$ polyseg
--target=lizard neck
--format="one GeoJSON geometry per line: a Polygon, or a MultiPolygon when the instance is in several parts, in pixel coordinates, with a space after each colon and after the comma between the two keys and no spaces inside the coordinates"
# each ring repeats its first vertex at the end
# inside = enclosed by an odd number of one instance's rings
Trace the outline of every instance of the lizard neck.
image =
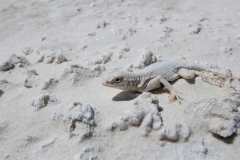
{"type": "Polygon", "coordinates": [[[138,85],[141,84],[142,80],[142,76],[140,74],[131,72],[125,72],[123,73],[124,79],[126,82],[126,90],[130,90],[135,91],[138,89],[138,85]]]}

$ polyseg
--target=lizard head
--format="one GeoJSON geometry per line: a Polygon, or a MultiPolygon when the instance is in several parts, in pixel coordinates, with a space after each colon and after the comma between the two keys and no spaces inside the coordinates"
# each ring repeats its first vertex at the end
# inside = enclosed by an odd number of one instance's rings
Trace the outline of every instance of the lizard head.
{"type": "Polygon", "coordinates": [[[116,88],[123,90],[126,90],[127,88],[128,80],[127,82],[126,78],[122,72],[118,71],[115,71],[111,72],[106,72],[103,78],[102,83],[105,86],[116,88]]]}

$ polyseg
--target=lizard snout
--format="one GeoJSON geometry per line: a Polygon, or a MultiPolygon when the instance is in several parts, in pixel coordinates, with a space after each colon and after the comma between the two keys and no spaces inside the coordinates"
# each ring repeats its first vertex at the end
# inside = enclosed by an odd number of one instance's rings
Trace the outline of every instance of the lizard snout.
{"type": "Polygon", "coordinates": [[[106,82],[102,82],[103,85],[109,84],[109,82],[107,80],[106,82]]]}
{"type": "Polygon", "coordinates": [[[105,86],[109,84],[109,81],[104,79],[102,81],[102,85],[106,85],[105,86]]]}

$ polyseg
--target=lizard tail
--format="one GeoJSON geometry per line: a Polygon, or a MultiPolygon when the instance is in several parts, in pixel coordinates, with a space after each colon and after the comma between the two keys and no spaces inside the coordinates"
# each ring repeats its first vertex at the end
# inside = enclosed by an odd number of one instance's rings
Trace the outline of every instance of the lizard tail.
{"type": "Polygon", "coordinates": [[[210,69],[206,66],[205,66],[195,63],[189,62],[191,63],[189,63],[183,67],[190,70],[202,71],[211,72],[216,76],[222,76],[226,77],[226,74],[223,73],[218,71],[213,71],[215,70],[210,69]]]}

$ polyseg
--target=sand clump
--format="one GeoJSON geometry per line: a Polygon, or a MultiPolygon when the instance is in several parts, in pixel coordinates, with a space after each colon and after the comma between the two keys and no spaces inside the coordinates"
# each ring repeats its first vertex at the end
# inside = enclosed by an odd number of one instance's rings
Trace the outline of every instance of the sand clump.
{"type": "Polygon", "coordinates": [[[143,93],[139,99],[134,102],[134,109],[129,110],[124,113],[126,114],[116,121],[111,122],[107,127],[106,130],[111,131],[113,131],[117,129],[123,130],[127,130],[130,126],[141,126],[141,135],[143,136],[147,136],[152,130],[159,130],[162,124],[161,119],[160,113],[158,111],[158,101],[156,97],[152,97],[150,93],[143,93]]]}
{"type": "Polygon", "coordinates": [[[202,28],[202,25],[200,23],[197,23],[193,24],[192,26],[192,24],[188,26],[192,28],[190,32],[190,34],[199,34],[202,28]]]}
{"type": "Polygon", "coordinates": [[[34,52],[34,50],[30,47],[26,47],[22,49],[22,53],[26,55],[28,55],[34,52]]]}
{"type": "Polygon", "coordinates": [[[10,61],[12,60],[10,60],[3,62],[0,66],[0,71],[7,71],[14,68],[14,66],[12,62],[10,61]]]}
{"type": "Polygon", "coordinates": [[[160,112],[159,113],[160,108],[158,99],[150,93],[145,92],[137,98],[133,105],[134,108],[125,112],[125,115],[121,117],[117,120],[111,122],[106,128],[107,131],[124,131],[131,128],[131,126],[134,127],[139,127],[141,131],[140,132],[141,135],[145,137],[149,135],[150,132],[155,131],[159,131],[157,140],[163,141],[176,142],[180,140],[185,141],[187,141],[190,136],[191,131],[189,126],[187,123],[183,123],[177,122],[172,125],[166,127],[162,121],[162,120],[160,112]]]}
{"type": "Polygon", "coordinates": [[[172,39],[170,35],[171,32],[173,32],[173,28],[167,27],[165,27],[165,28],[161,33],[158,39],[160,41],[165,41],[167,39],[172,39]]]}
{"type": "Polygon", "coordinates": [[[41,90],[42,89],[43,90],[47,90],[47,91],[51,90],[56,87],[58,83],[58,79],[54,78],[49,78],[51,79],[46,80],[42,86],[41,90]]]}
{"type": "MultiPolygon", "coordinates": [[[[55,62],[57,64],[64,63],[62,62],[67,62],[68,61],[65,57],[65,55],[64,57],[61,51],[57,51],[57,52],[52,53],[46,56],[46,60],[45,63],[49,64],[55,62]]],[[[37,61],[41,61],[42,60],[42,56],[41,58],[37,61]]]]}
{"type": "Polygon", "coordinates": [[[27,75],[28,75],[26,79],[24,81],[24,85],[26,88],[30,88],[34,87],[38,85],[38,81],[37,78],[38,74],[37,74],[36,70],[32,69],[34,70],[31,70],[27,71],[27,75]]]}
{"type": "Polygon", "coordinates": [[[39,63],[44,62],[47,64],[55,63],[56,64],[60,64],[64,62],[68,62],[69,61],[63,54],[64,50],[63,52],[61,49],[51,49],[53,50],[48,50],[44,51],[46,52],[45,54],[41,54],[38,50],[40,57],[38,57],[35,63],[39,63]]]}
{"type": "Polygon", "coordinates": [[[56,97],[48,93],[44,93],[34,99],[32,102],[32,106],[34,106],[36,111],[37,111],[45,107],[50,103],[52,102],[56,102],[58,100],[55,98],[56,97]]]}
{"type": "Polygon", "coordinates": [[[111,61],[111,58],[113,54],[114,53],[110,52],[105,54],[98,53],[101,54],[101,58],[100,58],[94,62],[95,66],[97,64],[105,64],[111,61]]]}
{"type": "Polygon", "coordinates": [[[61,79],[66,79],[66,78],[71,81],[69,82],[73,85],[80,82],[80,83],[84,82],[84,80],[95,77],[99,76],[105,69],[105,67],[101,65],[98,64],[90,67],[83,67],[82,65],[74,64],[69,64],[65,70],[64,70],[62,74],[61,79]]]}
{"type": "Polygon", "coordinates": [[[94,114],[95,114],[93,108],[88,104],[83,105],[80,103],[76,103],[78,102],[74,103],[74,107],[78,108],[77,109],[74,113],[73,117],[72,115],[71,118],[70,126],[69,128],[70,132],[74,131],[76,127],[76,122],[81,122],[85,124],[90,128],[95,126],[96,124],[95,125],[94,114]]]}
{"type": "Polygon", "coordinates": [[[136,29],[135,29],[131,27],[128,28],[124,27],[125,28],[121,28],[116,31],[115,34],[119,39],[123,40],[127,39],[127,38],[132,36],[137,32],[136,29]]]}
{"type": "Polygon", "coordinates": [[[155,54],[154,55],[151,51],[150,52],[148,48],[145,48],[144,51],[143,55],[142,55],[138,61],[138,63],[136,67],[140,69],[144,68],[145,67],[157,62],[157,58],[155,54]]]}
{"type": "Polygon", "coordinates": [[[190,130],[189,126],[185,123],[182,124],[177,122],[173,124],[173,125],[161,128],[161,129],[159,133],[159,140],[164,141],[164,140],[172,142],[176,142],[180,140],[187,141],[190,136],[191,131],[190,130]]]}
{"type": "Polygon", "coordinates": [[[18,67],[22,67],[25,68],[30,65],[30,62],[23,56],[18,56],[14,54],[10,56],[10,61],[13,63],[11,64],[18,65],[18,67]]]}
{"type": "Polygon", "coordinates": [[[211,121],[209,125],[209,130],[214,133],[220,135],[222,137],[228,137],[232,135],[232,134],[236,132],[235,123],[233,120],[229,121],[225,121],[219,118],[218,118],[211,120],[211,121]]]}
{"type": "Polygon", "coordinates": [[[86,147],[84,148],[83,148],[82,152],[74,156],[73,160],[96,160],[98,159],[98,155],[94,152],[94,148],[92,147],[86,147]]]}
{"type": "Polygon", "coordinates": [[[25,68],[30,65],[30,62],[23,56],[18,56],[14,54],[12,55],[11,55],[9,59],[1,64],[0,65],[0,71],[8,71],[12,69],[16,66],[25,68]]]}
{"type": "Polygon", "coordinates": [[[11,90],[18,86],[18,84],[11,82],[7,81],[9,80],[3,79],[4,80],[0,80],[0,97],[5,94],[3,93],[9,90],[11,90]]]}
{"type": "Polygon", "coordinates": [[[127,43],[123,46],[122,47],[119,53],[119,58],[118,56],[119,59],[124,58],[126,58],[128,53],[129,53],[130,49],[131,50],[128,44],[127,43]]]}
{"type": "Polygon", "coordinates": [[[228,76],[228,81],[226,82],[225,89],[224,100],[227,105],[221,110],[217,110],[212,112],[211,115],[212,116],[217,118],[212,119],[209,124],[209,130],[214,133],[222,137],[229,137],[235,134],[240,126],[239,124],[240,120],[239,112],[238,109],[240,98],[240,80],[238,79],[233,78],[231,73],[229,73],[228,76]]]}
{"type": "Polygon", "coordinates": [[[63,123],[67,128],[69,135],[70,138],[78,136],[78,143],[80,143],[93,137],[97,137],[97,133],[93,129],[97,126],[95,121],[96,109],[91,106],[90,104],[86,104],[82,105],[82,103],[78,102],[74,102],[72,106],[68,105],[68,103],[63,103],[59,104],[54,113],[52,117],[53,120],[55,121],[59,120],[63,122],[63,123]]]}

